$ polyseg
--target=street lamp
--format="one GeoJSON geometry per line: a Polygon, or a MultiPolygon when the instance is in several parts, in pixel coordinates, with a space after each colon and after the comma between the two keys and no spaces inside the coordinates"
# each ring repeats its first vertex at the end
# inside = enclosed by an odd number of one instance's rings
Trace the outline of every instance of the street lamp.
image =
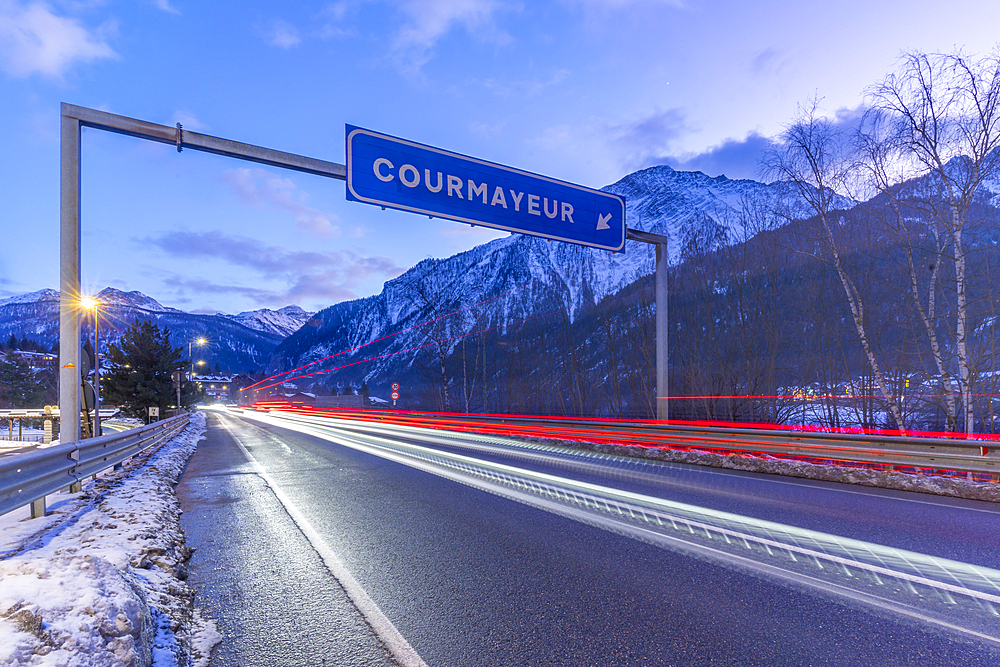
{"type": "Polygon", "coordinates": [[[94,436],[96,437],[101,435],[100,408],[101,402],[100,398],[99,353],[99,309],[101,302],[95,298],[91,297],[81,297],[80,304],[84,309],[92,311],[94,316],[94,371],[95,379],[94,383],[95,399],[94,436]]]}
{"type": "Polygon", "coordinates": [[[208,343],[207,339],[203,337],[197,337],[199,338],[189,341],[189,380],[193,380],[194,363],[192,355],[192,345],[202,346],[208,343]]]}

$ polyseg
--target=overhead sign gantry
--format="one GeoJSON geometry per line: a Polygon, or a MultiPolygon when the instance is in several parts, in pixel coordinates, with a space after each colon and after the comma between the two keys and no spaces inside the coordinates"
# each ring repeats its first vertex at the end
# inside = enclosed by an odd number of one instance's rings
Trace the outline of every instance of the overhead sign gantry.
{"type": "MultiPolygon", "coordinates": [[[[63,416],[80,412],[80,189],[81,127],[88,127],[176,146],[179,153],[186,148],[347,181],[347,199],[613,251],[623,251],[625,238],[656,245],[656,326],[657,419],[667,420],[667,237],[625,227],[625,201],[619,196],[347,125],[348,166],[184,130],[180,123],[171,127],[64,103],[61,107],[60,209],[60,335],[59,408],[63,416]]],[[[60,437],[65,442],[79,440],[80,420],[62,419],[60,437]]]]}

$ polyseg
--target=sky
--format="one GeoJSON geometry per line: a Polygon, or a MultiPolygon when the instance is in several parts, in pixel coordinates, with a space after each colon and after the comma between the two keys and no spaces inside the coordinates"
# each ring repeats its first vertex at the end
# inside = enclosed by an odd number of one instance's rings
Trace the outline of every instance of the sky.
{"type": "MultiPolygon", "coordinates": [[[[865,89],[893,72],[903,51],[989,53],[997,46],[1000,4],[993,0],[895,0],[810,3],[787,0],[347,0],[319,2],[148,0],[0,1],[0,299],[59,285],[59,107],[64,102],[297,154],[344,163],[346,123],[591,187],[603,187],[640,168],[660,164],[734,178],[757,178],[761,150],[813,96],[830,118],[851,118],[864,106],[865,89]]],[[[380,292],[384,283],[427,257],[446,257],[503,235],[492,230],[345,201],[344,182],[273,168],[84,128],[82,143],[82,279],[89,294],[107,287],[140,291],[169,306],[192,312],[235,312],[296,304],[310,310],[380,292]]]]}

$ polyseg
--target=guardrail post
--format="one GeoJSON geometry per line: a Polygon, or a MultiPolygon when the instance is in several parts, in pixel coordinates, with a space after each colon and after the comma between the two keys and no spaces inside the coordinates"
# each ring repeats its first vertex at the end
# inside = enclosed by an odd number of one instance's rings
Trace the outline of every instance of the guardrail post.
{"type": "Polygon", "coordinates": [[[46,498],[44,497],[34,501],[30,505],[30,518],[37,518],[44,517],[46,513],[46,498]]]}

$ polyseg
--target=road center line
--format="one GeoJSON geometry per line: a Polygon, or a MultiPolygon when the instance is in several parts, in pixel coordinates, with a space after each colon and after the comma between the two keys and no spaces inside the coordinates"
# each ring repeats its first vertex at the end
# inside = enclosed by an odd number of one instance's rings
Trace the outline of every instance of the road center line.
{"type": "Polygon", "coordinates": [[[427,665],[346,568],[340,559],[275,481],[252,455],[230,427],[225,417],[219,420],[247,458],[257,474],[261,477],[319,555],[330,572],[337,580],[378,637],[383,642],[394,658],[402,667],[427,667],[427,665]]]}

